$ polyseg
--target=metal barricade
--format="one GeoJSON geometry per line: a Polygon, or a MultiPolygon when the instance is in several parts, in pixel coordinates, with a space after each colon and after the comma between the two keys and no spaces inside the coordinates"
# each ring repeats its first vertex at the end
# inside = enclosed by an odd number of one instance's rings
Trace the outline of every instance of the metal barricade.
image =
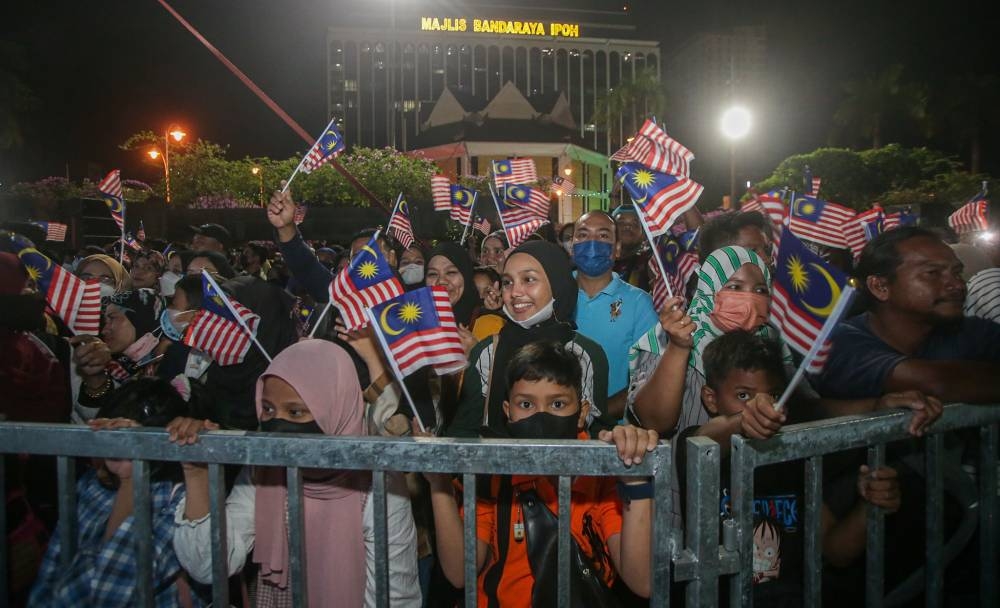
{"type": "MultiPolygon", "coordinates": [[[[688,581],[686,596],[687,606],[716,606],[718,585],[726,582],[722,577],[728,575],[731,607],[753,605],[753,520],[754,472],[759,467],[804,459],[804,606],[821,605],[822,547],[820,516],[822,505],[822,467],[824,455],[857,448],[868,448],[868,466],[873,467],[884,464],[886,443],[910,438],[907,429],[912,414],[896,410],[861,416],[850,416],[788,426],[769,440],[749,440],[739,435],[732,437],[731,474],[733,529],[723,527],[723,543],[719,545],[719,444],[699,436],[688,440],[686,548],[677,559],[675,579],[688,581]]],[[[943,605],[943,441],[945,432],[978,427],[980,436],[978,517],[980,562],[980,605],[996,607],[997,527],[998,428],[1000,405],[947,405],[942,416],[928,430],[924,447],[927,486],[925,590],[927,607],[943,605]]],[[[884,597],[884,512],[878,508],[868,509],[866,556],[866,606],[882,606],[884,597]]]]}
{"type": "MultiPolygon", "coordinates": [[[[138,569],[137,606],[153,606],[153,566],[151,532],[150,461],[197,462],[208,463],[212,549],[213,605],[228,606],[224,464],[287,467],[290,568],[293,602],[297,607],[307,605],[302,484],[302,469],[319,468],[371,471],[374,512],[376,602],[379,607],[389,606],[389,587],[386,473],[401,471],[461,474],[464,487],[465,595],[467,606],[477,605],[476,536],[476,475],[558,475],[559,535],[558,606],[570,606],[570,509],[571,475],[652,477],[654,488],[651,570],[651,605],[668,607],[671,576],[671,547],[669,542],[671,453],[669,444],[663,443],[647,455],[641,464],[625,468],[614,447],[599,442],[557,441],[354,438],[313,435],[287,435],[220,431],[203,434],[195,445],[177,446],[168,441],[164,430],[144,428],[96,432],[82,426],[0,423],[0,453],[56,455],[59,497],[59,528],[62,566],[68,566],[75,552],[78,526],[76,520],[76,457],[124,458],[133,460],[135,553],[138,569]]],[[[0,529],[6,529],[6,502],[0,500],[0,529]]],[[[0,572],[6,572],[6,543],[0,551],[0,572]]],[[[7,597],[6,577],[0,575],[0,597],[7,597]]],[[[3,466],[0,460],[0,482],[3,478],[3,466]]]]}

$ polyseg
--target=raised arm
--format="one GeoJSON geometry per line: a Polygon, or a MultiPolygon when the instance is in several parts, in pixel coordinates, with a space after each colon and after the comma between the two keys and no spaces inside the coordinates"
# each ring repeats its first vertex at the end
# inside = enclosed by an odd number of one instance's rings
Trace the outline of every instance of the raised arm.
{"type": "Polygon", "coordinates": [[[682,298],[675,297],[668,300],[659,313],[660,325],[670,338],[666,350],[648,379],[636,392],[633,408],[634,413],[643,426],[663,434],[669,434],[676,426],[681,412],[688,362],[693,341],[691,337],[694,330],[694,324],[682,307],[682,298]]]}
{"type": "Polygon", "coordinates": [[[289,191],[283,192],[277,191],[272,197],[267,209],[267,218],[276,230],[278,246],[292,276],[303,285],[317,302],[325,302],[329,301],[328,288],[333,275],[316,257],[303,240],[294,223],[295,204],[289,191]]]}

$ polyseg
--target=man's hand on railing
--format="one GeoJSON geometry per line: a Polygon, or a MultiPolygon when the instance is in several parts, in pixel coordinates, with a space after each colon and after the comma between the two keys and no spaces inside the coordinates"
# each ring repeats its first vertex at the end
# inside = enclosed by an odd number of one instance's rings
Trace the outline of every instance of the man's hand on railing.
{"type": "Polygon", "coordinates": [[[935,397],[926,395],[916,390],[884,394],[877,402],[876,409],[904,408],[912,410],[913,414],[908,430],[910,434],[919,437],[923,435],[928,427],[941,416],[943,409],[941,401],[935,397]]]}
{"type": "MultiPolygon", "coordinates": [[[[619,425],[610,430],[602,430],[597,439],[616,446],[619,456],[625,465],[640,464],[644,455],[656,448],[659,438],[656,431],[645,429],[631,425],[619,425]]],[[[635,481],[635,478],[626,478],[622,481],[635,481]]]]}
{"type": "Polygon", "coordinates": [[[857,485],[859,495],[870,504],[882,508],[889,513],[894,513],[900,508],[901,500],[900,486],[896,469],[884,466],[871,470],[866,465],[862,465],[859,471],[857,485]]]}
{"type": "Polygon", "coordinates": [[[753,397],[745,402],[744,408],[740,416],[740,433],[746,437],[754,439],[768,439],[780,430],[786,419],[784,408],[775,411],[774,404],[776,400],[772,395],[765,393],[758,393],[753,397]]]}
{"type": "Polygon", "coordinates": [[[219,430],[219,425],[213,421],[184,417],[177,417],[166,426],[170,441],[182,445],[190,445],[197,442],[199,433],[206,431],[210,431],[219,430]]]}

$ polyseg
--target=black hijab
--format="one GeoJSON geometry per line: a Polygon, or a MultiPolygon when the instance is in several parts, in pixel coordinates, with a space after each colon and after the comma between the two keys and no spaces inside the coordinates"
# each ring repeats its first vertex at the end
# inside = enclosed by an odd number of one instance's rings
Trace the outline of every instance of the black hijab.
{"type": "Polygon", "coordinates": [[[458,269],[464,280],[463,291],[458,301],[453,304],[453,311],[457,322],[470,328],[476,311],[482,304],[475,284],[473,263],[466,250],[458,244],[451,242],[442,242],[433,249],[427,259],[427,264],[435,256],[443,256],[453,263],[458,269]]]}
{"type": "MultiPolygon", "coordinates": [[[[258,425],[255,404],[255,390],[257,378],[266,370],[268,363],[256,345],[252,345],[243,362],[237,365],[223,366],[213,363],[209,370],[206,384],[214,401],[216,420],[227,427],[254,430],[258,425]]],[[[285,348],[297,340],[295,321],[291,316],[294,299],[280,287],[253,276],[241,276],[223,283],[222,288],[238,302],[260,316],[256,338],[272,358],[285,348]]]]}
{"type": "Polygon", "coordinates": [[[550,341],[565,344],[573,339],[575,332],[574,318],[578,295],[578,286],[572,274],[569,258],[559,246],[546,241],[529,241],[514,249],[508,258],[520,253],[529,255],[539,262],[548,279],[554,300],[552,317],[529,329],[525,329],[513,321],[506,323],[499,334],[490,377],[489,403],[487,403],[488,421],[487,435],[507,436],[506,421],[502,407],[503,401],[507,399],[507,364],[517,350],[528,343],[550,341]]]}

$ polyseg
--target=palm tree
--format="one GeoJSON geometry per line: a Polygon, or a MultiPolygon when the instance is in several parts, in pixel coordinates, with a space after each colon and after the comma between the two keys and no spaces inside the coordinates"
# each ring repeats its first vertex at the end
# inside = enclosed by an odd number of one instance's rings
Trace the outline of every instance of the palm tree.
{"type": "Polygon", "coordinates": [[[954,78],[936,96],[934,107],[938,129],[944,130],[947,137],[963,148],[967,146],[969,158],[968,165],[971,173],[976,174],[980,172],[982,138],[984,130],[991,125],[1000,124],[1000,80],[995,74],[964,74],[954,78]]]}
{"type": "Polygon", "coordinates": [[[843,85],[846,96],[834,114],[834,121],[846,135],[864,138],[874,148],[882,147],[886,125],[902,120],[925,130],[927,115],[927,93],[922,85],[903,81],[903,66],[893,65],[879,73],[869,75],[859,80],[848,82],[843,85]]]}
{"type": "Polygon", "coordinates": [[[639,128],[641,121],[650,116],[661,116],[667,104],[663,85],[654,69],[647,69],[637,73],[633,79],[624,80],[608,93],[598,99],[594,116],[595,125],[599,130],[618,131],[618,137],[611,138],[620,144],[629,134],[634,132],[639,128]]]}

